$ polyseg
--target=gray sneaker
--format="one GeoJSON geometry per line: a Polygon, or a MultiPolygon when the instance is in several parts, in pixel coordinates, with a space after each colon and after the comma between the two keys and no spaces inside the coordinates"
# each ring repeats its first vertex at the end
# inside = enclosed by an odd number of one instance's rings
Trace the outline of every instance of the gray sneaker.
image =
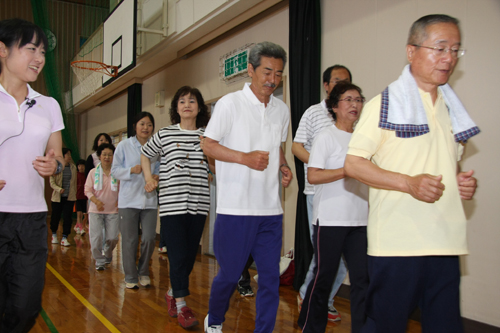
{"type": "Polygon", "coordinates": [[[208,326],[209,315],[207,314],[204,321],[204,332],[207,333],[222,333],[222,324],[220,325],[214,325],[208,326]]]}

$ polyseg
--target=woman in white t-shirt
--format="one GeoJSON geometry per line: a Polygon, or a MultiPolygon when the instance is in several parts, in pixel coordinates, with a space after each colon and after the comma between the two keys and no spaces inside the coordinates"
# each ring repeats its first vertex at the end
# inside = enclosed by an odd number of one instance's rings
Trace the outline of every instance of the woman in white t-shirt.
{"type": "Polygon", "coordinates": [[[366,228],[368,217],[368,187],[352,178],[346,178],[343,167],[354,125],[359,118],[364,99],[358,86],[348,83],[337,83],[326,102],[336,123],[322,130],[314,140],[310,154],[308,172],[308,182],[316,185],[313,203],[313,223],[314,227],[313,240],[316,262],[315,278],[309,284],[306,295],[303,301],[298,323],[304,332],[325,332],[328,318],[328,296],[336,275],[340,259],[343,254],[349,270],[351,286],[350,291],[352,332],[359,332],[365,320],[365,297],[368,285],[367,260],[367,243],[366,228]]]}

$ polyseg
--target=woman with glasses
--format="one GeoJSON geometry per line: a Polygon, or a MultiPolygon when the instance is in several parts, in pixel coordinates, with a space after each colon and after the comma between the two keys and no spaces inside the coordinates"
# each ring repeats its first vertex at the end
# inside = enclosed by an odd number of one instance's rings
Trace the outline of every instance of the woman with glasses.
{"type": "Polygon", "coordinates": [[[119,227],[118,224],[118,200],[119,182],[113,175],[111,169],[115,148],[112,144],[104,143],[97,147],[96,153],[100,161],[96,168],[91,169],[85,183],[85,193],[91,203],[89,206],[89,235],[92,255],[95,261],[95,267],[97,271],[103,271],[105,268],[105,264],[110,264],[112,259],[112,253],[118,242],[119,227]]]}
{"type": "Polygon", "coordinates": [[[298,323],[304,332],[325,332],[328,319],[328,296],[335,278],[342,254],[349,270],[351,307],[352,332],[359,332],[365,320],[365,296],[368,285],[367,260],[367,239],[366,228],[368,216],[368,187],[354,179],[345,177],[343,166],[351,136],[362,109],[364,100],[359,87],[350,83],[341,82],[336,85],[331,92],[327,101],[327,106],[335,121],[334,124],[322,130],[314,140],[310,153],[307,177],[310,183],[316,185],[313,203],[313,240],[316,262],[315,276],[309,283],[300,313],[298,323]]]}

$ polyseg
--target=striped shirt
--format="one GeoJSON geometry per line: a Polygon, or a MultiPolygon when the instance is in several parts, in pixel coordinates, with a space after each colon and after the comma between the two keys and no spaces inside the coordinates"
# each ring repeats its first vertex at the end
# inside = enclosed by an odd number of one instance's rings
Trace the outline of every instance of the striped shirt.
{"type": "Polygon", "coordinates": [[[181,130],[179,123],[160,129],[142,148],[142,154],[149,158],[160,155],[161,159],[159,178],[160,195],[159,193],[160,216],[188,214],[194,214],[208,215],[210,204],[208,177],[208,162],[201,149],[199,136],[204,134],[204,129],[200,128],[196,130],[181,130]]]}
{"type": "MultiPolygon", "coordinates": [[[[329,113],[324,99],[322,102],[311,106],[304,113],[300,121],[295,135],[294,142],[300,143],[304,144],[304,148],[310,153],[313,141],[322,129],[331,125],[334,123],[332,116],[329,113]]],[[[305,183],[304,194],[311,195],[315,193],[313,184],[312,186],[307,180],[307,163],[304,163],[305,179],[305,183]]]]}

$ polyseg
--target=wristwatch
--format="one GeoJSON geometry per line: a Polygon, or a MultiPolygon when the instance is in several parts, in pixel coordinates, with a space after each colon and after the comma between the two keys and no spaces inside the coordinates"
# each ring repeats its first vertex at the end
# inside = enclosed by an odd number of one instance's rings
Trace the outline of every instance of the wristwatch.
{"type": "Polygon", "coordinates": [[[57,165],[56,172],[55,170],[54,175],[56,175],[62,172],[63,168],[63,167],[62,163],[58,160],[56,158],[57,165]]]}

